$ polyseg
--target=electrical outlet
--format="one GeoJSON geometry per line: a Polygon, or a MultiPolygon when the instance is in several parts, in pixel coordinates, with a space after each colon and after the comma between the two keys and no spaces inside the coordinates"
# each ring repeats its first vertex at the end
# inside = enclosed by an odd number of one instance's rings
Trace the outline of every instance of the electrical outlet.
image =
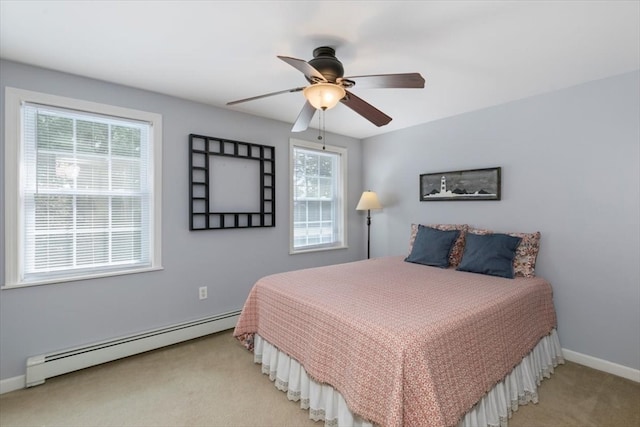
{"type": "Polygon", "coordinates": [[[199,299],[202,300],[207,299],[208,295],[207,294],[207,287],[205,286],[199,288],[199,299]]]}

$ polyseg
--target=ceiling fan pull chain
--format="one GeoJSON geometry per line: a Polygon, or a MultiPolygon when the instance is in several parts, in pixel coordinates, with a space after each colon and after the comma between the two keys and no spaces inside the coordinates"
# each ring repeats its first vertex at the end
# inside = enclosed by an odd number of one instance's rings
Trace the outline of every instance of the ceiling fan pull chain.
{"type": "Polygon", "coordinates": [[[323,150],[325,150],[326,136],[326,119],[325,112],[323,109],[323,127],[322,131],[323,137],[323,150]]]}
{"type": "Polygon", "coordinates": [[[325,115],[325,109],[320,109],[318,117],[319,122],[319,126],[318,127],[319,133],[317,139],[323,143],[323,148],[322,146],[323,151],[326,149],[325,144],[325,122],[326,124],[325,115]]]}

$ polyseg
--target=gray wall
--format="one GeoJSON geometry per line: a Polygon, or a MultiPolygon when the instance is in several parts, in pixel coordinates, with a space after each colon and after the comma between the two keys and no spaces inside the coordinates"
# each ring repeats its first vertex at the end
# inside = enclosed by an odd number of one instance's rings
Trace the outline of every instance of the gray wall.
{"type": "MultiPolygon", "coordinates": [[[[361,141],[327,133],[327,143],[348,148],[348,234],[349,249],[294,255],[289,255],[288,148],[291,124],[258,118],[158,94],[0,60],[1,122],[4,130],[4,87],[8,86],[148,111],[162,114],[164,143],[162,229],[163,271],[0,291],[0,378],[5,379],[24,374],[26,357],[240,309],[251,287],[258,278],[267,274],[301,268],[356,260],[366,257],[364,216],[354,210],[362,190],[362,158],[361,141]],[[188,133],[195,133],[276,146],[276,228],[203,231],[188,231],[188,133]],[[208,285],[208,300],[198,301],[198,287],[208,285]]],[[[4,144],[8,143],[2,130],[0,157],[0,211],[4,210],[4,144]]],[[[0,275],[4,284],[4,217],[0,223],[0,275]]],[[[310,141],[316,141],[315,132],[292,135],[310,141]]]]}
{"type": "MultiPolygon", "coordinates": [[[[163,204],[163,271],[0,291],[0,379],[23,375],[26,357],[238,309],[257,278],[275,272],[361,259],[365,256],[364,216],[354,210],[363,187],[377,191],[385,208],[372,214],[372,256],[403,254],[406,250],[411,222],[467,223],[500,231],[542,231],[542,240],[537,272],[554,285],[562,347],[639,370],[640,366],[640,227],[640,152],[640,73],[636,72],[367,139],[363,144],[355,139],[327,134],[329,143],[349,148],[349,250],[288,256],[288,142],[291,124],[262,119],[166,96],[0,60],[0,125],[4,129],[4,86],[9,86],[161,113],[164,121],[163,204]],[[276,146],[277,227],[267,229],[188,232],[188,165],[187,134],[196,133],[276,146]],[[503,167],[502,202],[418,202],[418,175],[422,173],[495,166],[503,167]],[[209,299],[197,300],[197,287],[209,285],[209,299]]],[[[4,130],[0,134],[0,212],[4,207],[4,130]]],[[[4,278],[4,220],[0,222],[0,275],[4,278]]],[[[315,142],[315,132],[296,136],[315,142]]]]}
{"type": "Polygon", "coordinates": [[[541,247],[536,271],[552,283],[559,322],[559,337],[564,348],[640,370],[640,171],[640,72],[622,75],[368,139],[364,141],[365,186],[378,192],[385,210],[372,214],[372,256],[407,253],[410,223],[466,223],[499,231],[542,232],[541,247]],[[419,173],[502,166],[502,201],[419,202],[419,173]]]}

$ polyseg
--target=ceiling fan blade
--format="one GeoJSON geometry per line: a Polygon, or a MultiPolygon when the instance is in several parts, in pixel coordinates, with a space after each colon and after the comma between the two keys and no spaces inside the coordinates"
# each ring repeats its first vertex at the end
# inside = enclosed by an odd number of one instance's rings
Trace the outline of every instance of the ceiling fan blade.
{"type": "Polygon", "coordinates": [[[307,129],[309,124],[314,116],[316,109],[307,101],[303,107],[296,120],[292,129],[292,132],[301,132],[307,129]]]}
{"type": "Polygon", "coordinates": [[[346,106],[350,108],[357,113],[379,127],[386,125],[392,120],[392,118],[355,95],[348,91],[346,91],[347,95],[340,101],[346,106]]]}
{"type": "Polygon", "coordinates": [[[327,81],[325,77],[315,68],[307,62],[303,60],[290,57],[282,56],[277,57],[300,71],[308,78],[314,80],[325,82],[327,81]]]}
{"type": "Polygon", "coordinates": [[[297,87],[299,88],[294,88],[265,94],[248,98],[243,99],[229,102],[225,105],[234,105],[236,104],[254,100],[263,98],[280,94],[285,93],[290,93],[302,91],[305,87],[297,87]]]}
{"type": "Polygon", "coordinates": [[[346,77],[342,80],[349,80],[355,82],[355,87],[359,88],[424,88],[425,84],[425,79],[418,73],[404,73],[402,74],[365,75],[361,76],[346,77]]]}

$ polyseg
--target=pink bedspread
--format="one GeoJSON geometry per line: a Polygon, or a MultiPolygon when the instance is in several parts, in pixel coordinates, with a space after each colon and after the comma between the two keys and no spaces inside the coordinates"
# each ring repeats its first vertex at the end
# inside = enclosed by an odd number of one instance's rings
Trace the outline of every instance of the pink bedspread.
{"type": "Polygon", "coordinates": [[[257,333],[280,350],[299,361],[314,380],[331,385],[340,392],[353,412],[374,423],[385,426],[453,426],[482,396],[511,371],[556,324],[551,285],[541,277],[507,279],[405,263],[402,257],[386,257],[376,259],[270,275],[259,280],[251,290],[233,335],[257,333]]]}

